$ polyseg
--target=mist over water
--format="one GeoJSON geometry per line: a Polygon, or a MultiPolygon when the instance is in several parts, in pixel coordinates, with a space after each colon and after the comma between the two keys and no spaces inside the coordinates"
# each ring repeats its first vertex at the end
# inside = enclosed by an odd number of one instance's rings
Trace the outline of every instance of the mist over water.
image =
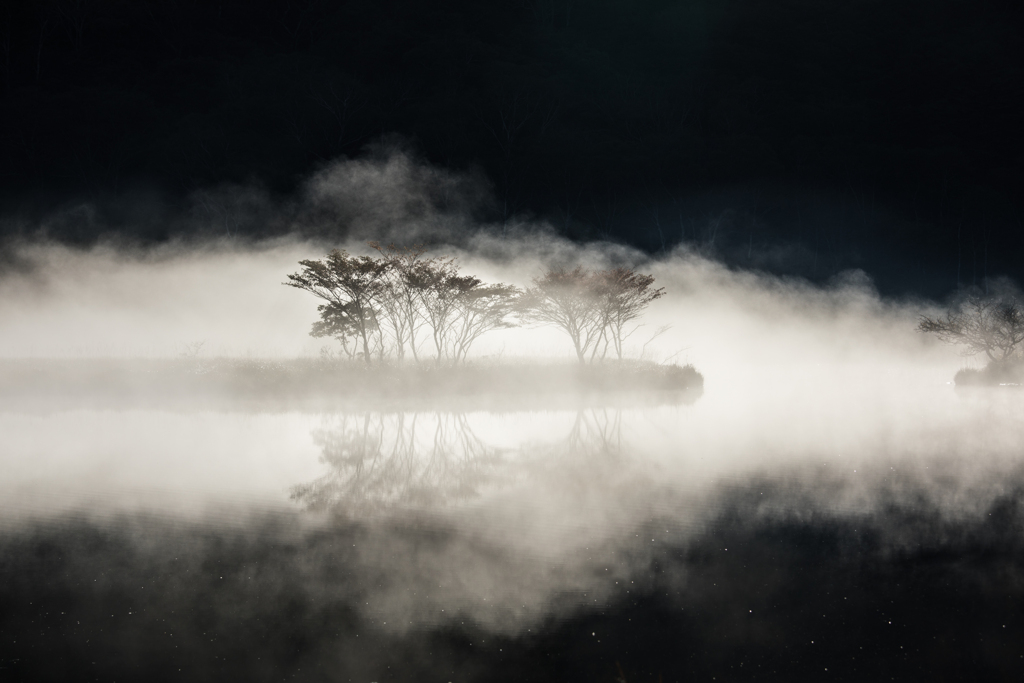
{"type": "MultiPolygon", "coordinates": [[[[3,411],[0,415],[0,571],[3,575],[2,667],[25,680],[57,679],[77,667],[93,676],[184,680],[602,680],[777,679],[911,680],[923,671],[1010,677],[1024,670],[1021,604],[1024,395],[1012,387],[958,393],[950,382],[965,360],[915,331],[916,318],[931,304],[880,299],[863,273],[849,273],[826,287],[730,269],[682,250],[653,259],[610,245],[579,246],[537,235],[519,241],[479,236],[433,251],[459,255],[465,272],[523,287],[549,263],[635,264],[668,292],[651,306],[627,353],[656,362],[692,363],[704,376],[704,394],[682,401],[515,405],[431,405],[429,386],[414,406],[310,407],[299,402],[249,408],[241,395],[215,403],[164,400],[140,378],[122,404],[93,401],[111,380],[98,371],[95,390],[46,400],[17,379],[32,359],[176,357],[183,372],[202,377],[238,357],[272,364],[276,358],[317,357],[323,342],[306,336],[316,313],[312,297],[279,285],[299,259],[321,257],[323,246],[304,241],[171,247],[145,252],[30,245],[20,255],[26,267],[0,278],[0,344],[3,411]]],[[[571,362],[569,343],[549,329],[513,329],[484,336],[473,361],[481,366],[571,362]]]]}

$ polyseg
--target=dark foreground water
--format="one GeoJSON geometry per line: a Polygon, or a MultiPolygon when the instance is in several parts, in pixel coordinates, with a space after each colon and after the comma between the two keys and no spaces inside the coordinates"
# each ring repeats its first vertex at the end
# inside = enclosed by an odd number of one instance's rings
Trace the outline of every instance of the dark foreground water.
{"type": "Polygon", "coordinates": [[[733,681],[1023,680],[1024,667],[1024,426],[1019,393],[961,395],[941,387],[907,392],[831,394],[828,401],[771,393],[742,400],[713,392],[694,406],[525,413],[428,413],[272,414],[69,411],[1,414],[3,522],[0,526],[0,679],[7,681],[733,681]]]}
{"type": "Polygon", "coordinates": [[[731,487],[714,500],[717,511],[696,537],[682,539],[664,529],[673,520],[651,520],[609,537],[597,563],[575,556],[567,561],[586,570],[585,581],[598,597],[593,603],[585,590],[552,592],[547,614],[516,629],[515,605],[496,604],[494,611],[508,611],[506,628],[480,624],[475,612],[488,608],[445,598],[480,572],[504,575],[514,567],[528,579],[539,569],[498,542],[467,538],[452,525],[407,519],[375,524],[329,521],[311,525],[294,515],[276,514],[223,524],[184,522],[133,514],[99,521],[67,517],[29,524],[5,533],[0,541],[0,673],[4,680],[377,681],[1016,680],[1024,674],[1024,479],[1018,476],[1011,492],[993,499],[978,519],[949,521],[925,500],[887,506],[873,515],[839,515],[792,504],[800,489],[765,481],[731,487]],[[407,601],[414,617],[405,624],[401,608],[375,604],[407,601]]]}

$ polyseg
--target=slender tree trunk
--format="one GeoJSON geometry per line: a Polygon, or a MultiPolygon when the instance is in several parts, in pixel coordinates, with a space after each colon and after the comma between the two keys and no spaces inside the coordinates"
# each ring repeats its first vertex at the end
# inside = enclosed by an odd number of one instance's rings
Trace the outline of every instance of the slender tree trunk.
{"type": "MultiPolygon", "coordinates": [[[[601,341],[603,340],[604,334],[603,329],[601,336],[595,341],[590,357],[590,363],[593,364],[599,350],[601,346],[601,341]]],[[[605,339],[605,348],[607,348],[607,342],[605,339]]],[[[603,355],[602,358],[603,361],[603,355]]]]}
{"type": "Polygon", "coordinates": [[[368,344],[368,340],[367,335],[364,328],[362,332],[362,337],[364,352],[364,360],[367,365],[371,365],[372,361],[368,344]]]}
{"type": "Polygon", "coordinates": [[[410,332],[410,344],[414,362],[418,365],[420,361],[419,360],[416,345],[416,330],[413,328],[410,332]]]}
{"type": "Polygon", "coordinates": [[[439,337],[439,333],[438,326],[435,324],[433,332],[433,337],[435,344],[436,354],[435,361],[435,365],[440,366],[442,358],[442,343],[439,337]]]}
{"type": "Polygon", "coordinates": [[[364,359],[367,365],[372,364],[368,341],[368,337],[366,329],[366,323],[361,306],[356,310],[360,316],[360,332],[363,344],[364,352],[364,359]]]}
{"type": "Polygon", "coordinates": [[[577,354],[578,360],[581,365],[586,365],[586,357],[584,352],[580,344],[579,336],[574,336],[573,339],[574,346],[577,354]]]}
{"type": "Polygon", "coordinates": [[[409,339],[411,350],[415,363],[419,364],[416,335],[417,331],[417,316],[415,312],[414,305],[409,294],[407,292],[404,303],[409,329],[409,339]]]}

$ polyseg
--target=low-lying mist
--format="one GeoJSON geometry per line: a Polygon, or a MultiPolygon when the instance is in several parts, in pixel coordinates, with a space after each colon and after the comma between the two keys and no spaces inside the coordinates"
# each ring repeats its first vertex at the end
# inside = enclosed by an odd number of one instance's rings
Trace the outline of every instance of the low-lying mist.
{"type": "Polygon", "coordinates": [[[957,392],[951,378],[967,361],[915,328],[932,303],[881,298],[863,272],[845,273],[826,286],[731,269],[682,248],[652,257],[611,243],[574,244],[539,230],[504,235],[497,229],[430,241],[430,254],[457,257],[464,273],[525,288],[548,267],[630,267],[652,275],[667,294],[651,304],[625,350],[628,360],[592,372],[691,364],[703,377],[703,392],[682,397],[631,387],[581,385],[556,401],[530,393],[539,374],[557,387],[576,362],[569,340],[555,329],[529,326],[490,332],[475,346],[466,368],[395,363],[349,369],[331,343],[308,335],[317,314],[314,297],[281,284],[301,259],[319,258],[331,247],[371,253],[360,236],[338,244],[306,238],[180,242],[144,249],[103,245],[82,249],[41,242],[21,243],[0,281],[0,482],[1,666],[24,680],[60,679],[73,670],[103,677],[191,680],[618,680],[906,678],[928,671],[993,679],[1017,674],[1024,665],[1021,611],[1024,399],[1014,386],[957,392]],[[217,385],[231,396],[210,400],[203,383],[230,367],[277,374],[338,372],[336,392],[358,397],[338,405],[302,401],[300,381],[275,402],[248,400],[246,393],[278,385],[240,382],[217,385]],[[420,373],[378,403],[367,399],[367,386],[420,373]],[[518,390],[527,398],[503,404],[494,395],[518,390]],[[166,376],[186,376],[168,401],[166,376]],[[458,402],[437,387],[459,385],[458,402]]]}

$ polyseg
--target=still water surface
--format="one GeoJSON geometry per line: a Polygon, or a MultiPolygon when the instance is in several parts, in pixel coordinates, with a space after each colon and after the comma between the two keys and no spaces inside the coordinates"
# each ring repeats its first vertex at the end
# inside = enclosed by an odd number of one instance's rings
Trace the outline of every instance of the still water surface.
{"type": "Polygon", "coordinates": [[[18,680],[123,680],[496,681],[815,680],[838,671],[850,680],[919,680],[922,672],[1014,681],[1024,672],[1023,592],[1024,400],[1014,389],[964,393],[910,374],[878,380],[853,370],[798,381],[764,375],[740,386],[716,383],[693,405],[541,411],[277,412],[7,409],[0,417],[0,601],[0,673],[18,680]]]}
{"type": "MultiPolygon", "coordinates": [[[[192,517],[249,507],[378,516],[401,511],[501,507],[548,507],[570,490],[598,497],[627,481],[648,481],[652,489],[696,490],[717,482],[787,472],[796,478],[831,473],[853,482],[899,470],[921,472],[935,466],[973,478],[1014,463],[1024,432],[1023,394],[1011,389],[959,394],[945,384],[891,385],[883,389],[849,383],[849,392],[821,385],[769,386],[737,393],[713,389],[695,404],[632,409],[589,407],[573,410],[494,412],[194,412],[150,410],[69,410],[45,413],[0,412],[0,469],[0,501],[9,514],[36,516],[69,511],[139,510],[192,517]]],[[[616,506],[649,505],[649,492],[637,490],[633,499],[617,501],[616,506]]]]}

